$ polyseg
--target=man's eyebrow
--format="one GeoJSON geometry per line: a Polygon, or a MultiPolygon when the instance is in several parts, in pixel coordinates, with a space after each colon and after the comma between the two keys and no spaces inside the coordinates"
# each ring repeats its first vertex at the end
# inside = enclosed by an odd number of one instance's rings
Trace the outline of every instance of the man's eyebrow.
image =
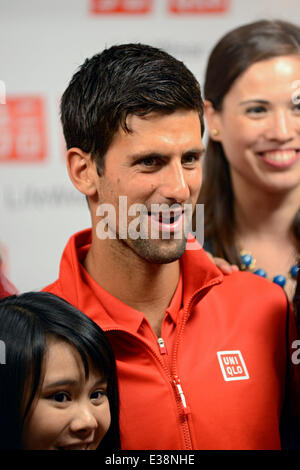
{"type": "MultiPolygon", "coordinates": [[[[163,153],[155,151],[145,151],[147,152],[142,152],[128,155],[128,157],[132,160],[140,160],[148,158],[161,158],[170,157],[173,155],[170,153],[163,153]]],[[[198,154],[202,155],[205,151],[206,150],[202,147],[200,148],[192,148],[185,151],[182,155],[193,154],[198,154]]]]}
{"type": "Polygon", "coordinates": [[[205,151],[204,147],[200,147],[202,148],[194,148],[186,151],[183,155],[190,154],[199,154],[201,156],[205,151]]]}
{"type": "Polygon", "coordinates": [[[240,102],[239,105],[249,104],[252,103],[269,104],[269,101],[268,100],[258,99],[254,99],[256,98],[252,99],[246,100],[240,102]]]}
{"type": "Polygon", "coordinates": [[[153,151],[144,151],[146,152],[141,152],[133,154],[128,155],[128,157],[132,160],[139,160],[147,158],[157,158],[161,157],[168,156],[167,154],[163,154],[159,152],[153,151]]]}

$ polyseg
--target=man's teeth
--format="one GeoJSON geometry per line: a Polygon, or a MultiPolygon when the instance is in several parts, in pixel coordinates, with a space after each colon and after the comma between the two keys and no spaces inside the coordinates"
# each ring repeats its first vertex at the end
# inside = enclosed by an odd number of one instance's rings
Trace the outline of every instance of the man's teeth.
{"type": "Polygon", "coordinates": [[[152,214],[156,220],[157,220],[162,223],[169,224],[171,224],[178,220],[182,213],[178,213],[176,214],[152,214]]]}
{"type": "Polygon", "coordinates": [[[275,162],[284,163],[282,162],[287,162],[294,159],[296,155],[296,151],[294,150],[290,150],[288,151],[276,151],[264,152],[263,155],[266,158],[275,162]]]}

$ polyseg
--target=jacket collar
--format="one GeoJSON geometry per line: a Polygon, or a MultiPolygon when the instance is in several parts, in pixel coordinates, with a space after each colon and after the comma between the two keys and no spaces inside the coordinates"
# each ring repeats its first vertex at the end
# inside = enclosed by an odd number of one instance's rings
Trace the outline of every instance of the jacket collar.
{"type": "Polygon", "coordinates": [[[191,298],[199,291],[209,290],[213,286],[222,282],[223,280],[223,274],[209,258],[202,247],[195,238],[190,237],[187,242],[186,249],[182,258],[181,259],[181,268],[183,275],[184,294],[183,301],[184,305],[188,304],[191,298]]]}
{"type": "MultiPolygon", "coordinates": [[[[102,288],[97,289],[98,285],[89,275],[83,266],[83,262],[92,241],[91,229],[86,229],[75,234],[70,238],[63,253],[60,266],[59,281],[64,298],[84,312],[88,310],[90,318],[99,323],[99,318],[101,318],[101,327],[106,330],[120,328],[120,326],[116,324],[100,302],[95,302],[95,297],[100,296],[102,288]]],[[[214,285],[221,283],[223,278],[222,274],[216,266],[211,261],[195,239],[191,238],[188,241],[186,250],[180,261],[181,265],[183,284],[183,307],[189,304],[191,298],[198,292],[210,289],[214,285]]],[[[136,329],[138,328],[144,315],[140,312],[136,312],[136,329]]],[[[124,304],[124,308],[135,311],[124,304]]],[[[112,297],[111,301],[118,300],[112,297]]]]}

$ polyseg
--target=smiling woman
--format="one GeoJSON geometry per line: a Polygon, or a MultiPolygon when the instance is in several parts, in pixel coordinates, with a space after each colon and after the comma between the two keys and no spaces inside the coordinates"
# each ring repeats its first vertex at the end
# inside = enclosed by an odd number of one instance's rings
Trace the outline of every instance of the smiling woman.
{"type": "Polygon", "coordinates": [[[300,244],[300,101],[295,89],[300,77],[300,27],[281,21],[259,21],[238,28],[225,35],[213,49],[208,62],[205,85],[205,102],[206,116],[210,134],[204,165],[204,181],[198,201],[205,204],[205,247],[214,255],[269,279],[285,288],[289,298],[293,297],[298,267],[297,262],[300,244]]]}
{"type": "Polygon", "coordinates": [[[0,302],[0,338],[4,342],[6,350],[5,364],[0,364],[0,449],[49,450],[75,450],[118,449],[120,446],[118,424],[118,400],[117,383],[114,358],[109,344],[102,330],[86,316],[63,300],[48,293],[33,292],[6,298],[0,302]]]}

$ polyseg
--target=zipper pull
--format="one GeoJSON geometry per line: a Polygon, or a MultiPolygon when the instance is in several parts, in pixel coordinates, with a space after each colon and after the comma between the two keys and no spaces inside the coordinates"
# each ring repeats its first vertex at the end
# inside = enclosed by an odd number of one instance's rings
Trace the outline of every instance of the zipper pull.
{"type": "Polygon", "coordinates": [[[158,338],[158,341],[157,339],[159,346],[161,355],[162,354],[166,354],[167,352],[164,341],[162,338],[158,338]]]}
{"type": "Polygon", "coordinates": [[[180,380],[178,376],[174,376],[174,384],[175,384],[180,396],[183,407],[183,410],[185,414],[191,413],[190,412],[189,407],[187,407],[185,396],[182,389],[180,382],[180,380]]]}

